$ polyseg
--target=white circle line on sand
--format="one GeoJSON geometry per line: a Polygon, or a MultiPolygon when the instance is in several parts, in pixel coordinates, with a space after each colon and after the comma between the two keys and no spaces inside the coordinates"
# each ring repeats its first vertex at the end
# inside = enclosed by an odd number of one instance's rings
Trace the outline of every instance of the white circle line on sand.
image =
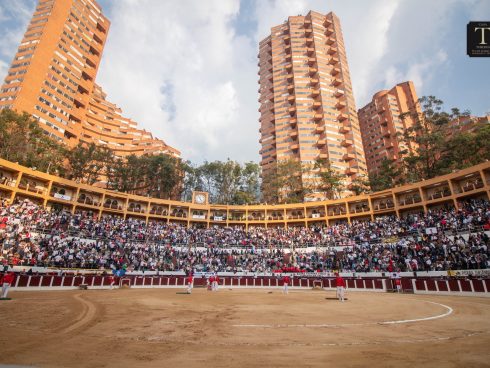
{"type": "Polygon", "coordinates": [[[327,328],[331,328],[349,326],[377,325],[382,325],[399,324],[419,322],[438,319],[446,317],[453,313],[453,309],[447,305],[430,301],[423,301],[425,302],[437,305],[442,307],[446,309],[446,312],[438,315],[421,318],[414,319],[400,320],[386,321],[366,322],[357,323],[335,324],[235,324],[231,327],[256,328],[327,328]]]}

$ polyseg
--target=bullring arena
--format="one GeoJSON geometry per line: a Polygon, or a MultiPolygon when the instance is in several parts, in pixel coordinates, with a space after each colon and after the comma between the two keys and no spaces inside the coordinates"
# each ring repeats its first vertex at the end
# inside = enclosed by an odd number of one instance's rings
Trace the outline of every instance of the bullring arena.
{"type": "Polygon", "coordinates": [[[476,367],[489,366],[490,294],[489,250],[490,236],[490,162],[451,174],[382,192],[330,201],[281,205],[226,206],[159,200],[103,190],[35,171],[0,159],[0,234],[2,270],[16,274],[7,300],[0,300],[0,364],[34,367],[347,367],[383,366],[476,367]],[[333,270],[340,270],[346,282],[346,302],[336,300],[333,270]],[[219,292],[207,291],[205,277],[217,273],[221,279],[219,292]],[[186,276],[194,271],[194,291],[186,294],[186,276]],[[111,272],[127,271],[111,290],[111,272]],[[289,294],[282,294],[284,274],[291,277],[289,294]],[[393,292],[398,278],[403,292],[393,292]]]}
{"type": "Polygon", "coordinates": [[[204,279],[196,278],[194,292],[189,295],[185,293],[184,276],[133,276],[125,278],[122,288],[110,290],[107,278],[100,276],[25,276],[18,277],[11,301],[0,303],[1,340],[1,363],[40,367],[155,367],[174,366],[197,367],[207,366],[224,367],[263,366],[267,367],[330,366],[349,367],[382,366],[481,367],[489,365],[490,299],[486,298],[490,280],[445,280],[438,278],[403,278],[404,294],[388,292],[392,281],[386,278],[347,278],[347,300],[343,303],[336,300],[331,277],[295,277],[288,295],[283,294],[280,280],[275,277],[224,277],[219,292],[210,292],[204,286],[204,279]],[[76,288],[80,284],[89,285],[87,291],[76,288]],[[448,295],[434,295],[448,287],[448,295]]]}

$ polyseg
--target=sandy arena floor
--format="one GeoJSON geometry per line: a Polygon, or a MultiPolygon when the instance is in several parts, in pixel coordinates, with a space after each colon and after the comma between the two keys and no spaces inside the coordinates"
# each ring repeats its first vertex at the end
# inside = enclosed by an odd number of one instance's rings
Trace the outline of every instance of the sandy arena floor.
{"type": "Polygon", "coordinates": [[[223,289],[216,293],[195,288],[192,295],[185,295],[181,289],[124,289],[115,290],[11,292],[12,301],[0,301],[0,363],[39,367],[257,367],[412,367],[416,366],[439,367],[490,367],[490,298],[424,296],[352,292],[347,294],[349,300],[343,303],[336,301],[332,291],[292,291],[286,296],[278,290],[235,290],[223,289]]]}

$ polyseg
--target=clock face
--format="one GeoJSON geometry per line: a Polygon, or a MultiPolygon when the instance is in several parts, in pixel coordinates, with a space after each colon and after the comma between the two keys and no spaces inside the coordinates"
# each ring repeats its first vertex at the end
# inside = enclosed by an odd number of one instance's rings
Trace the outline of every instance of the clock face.
{"type": "Polygon", "coordinates": [[[195,197],[195,202],[199,204],[204,204],[206,200],[206,198],[204,194],[196,194],[195,197]]]}

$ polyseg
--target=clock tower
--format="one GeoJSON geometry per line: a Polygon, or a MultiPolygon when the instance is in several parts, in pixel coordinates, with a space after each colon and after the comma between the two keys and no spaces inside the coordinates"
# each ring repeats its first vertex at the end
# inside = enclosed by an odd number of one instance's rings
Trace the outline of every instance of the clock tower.
{"type": "Polygon", "coordinates": [[[204,205],[209,203],[208,199],[209,197],[209,193],[205,192],[198,191],[194,191],[192,197],[192,203],[197,204],[204,205]]]}

